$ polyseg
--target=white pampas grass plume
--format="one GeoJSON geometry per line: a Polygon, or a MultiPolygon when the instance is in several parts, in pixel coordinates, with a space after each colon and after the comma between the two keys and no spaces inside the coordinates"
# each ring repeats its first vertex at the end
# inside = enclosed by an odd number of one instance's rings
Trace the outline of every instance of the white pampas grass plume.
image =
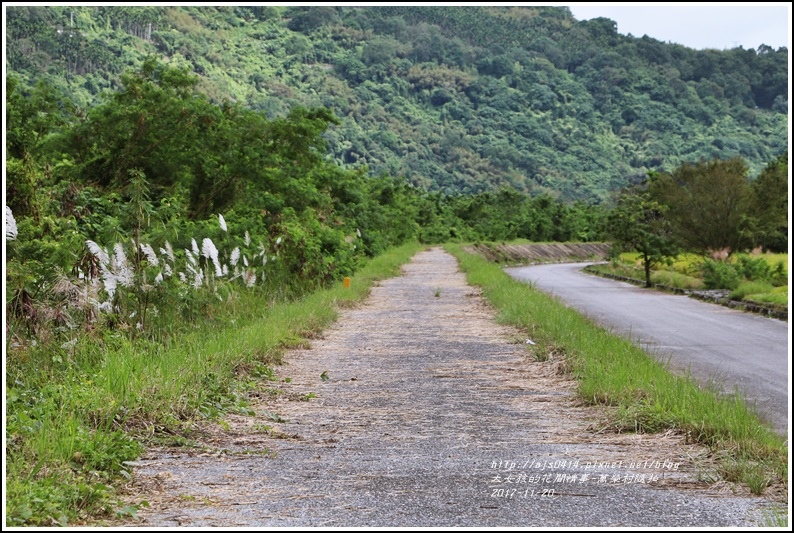
{"type": "Polygon", "coordinates": [[[166,241],[165,244],[165,249],[161,248],[160,249],[160,253],[163,255],[167,256],[169,260],[173,263],[175,263],[175,257],[174,253],[173,248],[170,243],[171,242],[166,241]]]}
{"type": "Polygon", "coordinates": [[[86,245],[91,253],[98,259],[101,265],[106,266],[109,264],[110,260],[108,253],[103,249],[99,245],[93,241],[87,239],[86,245]]]}
{"type": "Polygon", "coordinates": [[[192,250],[195,255],[196,256],[198,256],[200,254],[199,249],[197,243],[195,239],[191,239],[192,250]]]}
{"type": "Polygon", "coordinates": [[[12,211],[9,206],[5,206],[5,240],[15,240],[18,234],[16,222],[13,216],[12,211]]]}
{"type": "Polygon", "coordinates": [[[195,257],[194,255],[192,251],[188,249],[185,249],[187,260],[188,258],[189,262],[195,265],[197,264],[197,260],[196,256],[199,254],[195,254],[195,257]]]}
{"type": "Polygon", "coordinates": [[[218,258],[218,251],[213,242],[208,238],[204,238],[202,242],[202,254],[205,258],[210,259],[213,263],[215,267],[217,277],[223,276],[223,272],[220,264],[218,258]]]}
{"type": "Polygon", "coordinates": [[[245,282],[247,287],[250,288],[254,286],[257,277],[255,272],[251,270],[246,270],[243,274],[243,278],[245,282]]]}
{"type": "Polygon", "coordinates": [[[202,248],[201,252],[204,257],[208,259],[212,260],[218,256],[218,252],[213,242],[208,238],[204,238],[202,242],[202,248]]]}
{"type": "Polygon", "coordinates": [[[219,223],[220,227],[224,232],[228,232],[227,226],[224,218],[222,214],[219,214],[219,223]]]}
{"type": "Polygon", "coordinates": [[[361,233],[359,229],[358,228],[356,229],[357,235],[360,239],[361,236],[361,233]]]}
{"type": "Polygon", "coordinates": [[[159,266],[159,261],[154,250],[151,245],[141,243],[140,246],[141,250],[146,257],[148,262],[152,266],[159,266]]]}
{"type": "Polygon", "coordinates": [[[126,257],[120,243],[116,244],[116,254],[112,260],[108,252],[93,241],[87,239],[86,244],[89,250],[99,261],[99,265],[104,288],[110,300],[112,300],[119,281],[124,285],[131,280],[131,273],[126,266],[126,257]],[[125,267],[119,266],[124,264],[125,267]]]}
{"type": "Polygon", "coordinates": [[[245,245],[248,246],[250,245],[251,241],[249,232],[246,229],[245,236],[245,245]]]}
{"type": "Polygon", "coordinates": [[[243,255],[243,263],[246,268],[249,264],[247,256],[243,255]]]}
{"type": "Polygon", "coordinates": [[[127,260],[122,243],[116,243],[114,250],[115,253],[111,264],[113,268],[115,277],[120,284],[127,287],[131,287],[133,284],[133,273],[127,260]]]}
{"type": "Polygon", "coordinates": [[[240,256],[240,251],[239,247],[237,247],[231,252],[230,262],[232,266],[236,266],[239,260],[240,256]]]}
{"type": "Polygon", "coordinates": [[[280,245],[282,241],[282,237],[281,236],[277,238],[276,245],[280,245]]]}
{"type": "MultiPolygon", "coordinates": [[[[203,272],[200,268],[194,268],[194,266],[188,263],[186,266],[189,272],[193,276],[193,280],[191,284],[194,288],[198,288],[202,286],[204,277],[203,272]]],[[[180,278],[185,282],[187,281],[182,277],[180,272],[180,278]]]]}
{"type": "Polygon", "coordinates": [[[154,282],[158,284],[162,282],[163,280],[163,273],[161,272],[160,271],[156,277],[155,276],[154,282]]]}

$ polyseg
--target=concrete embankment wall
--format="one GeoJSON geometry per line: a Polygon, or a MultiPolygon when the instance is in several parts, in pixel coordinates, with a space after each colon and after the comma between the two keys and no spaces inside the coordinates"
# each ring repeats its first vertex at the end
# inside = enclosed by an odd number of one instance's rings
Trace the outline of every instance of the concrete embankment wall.
{"type": "Polygon", "coordinates": [[[514,264],[519,263],[525,264],[538,263],[592,261],[602,261],[607,258],[611,245],[607,243],[547,243],[513,244],[480,243],[463,248],[468,252],[477,254],[493,262],[514,264]]]}

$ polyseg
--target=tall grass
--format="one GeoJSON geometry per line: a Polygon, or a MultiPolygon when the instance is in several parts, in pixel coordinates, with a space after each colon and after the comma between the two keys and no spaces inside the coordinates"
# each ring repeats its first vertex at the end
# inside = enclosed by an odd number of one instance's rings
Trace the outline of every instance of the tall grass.
{"type": "Polygon", "coordinates": [[[787,448],[785,440],[757,418],[738,395],[727,398],[722,396],[713,388],[701,388],[691,377],[674,375],[662,364],[631,341],[611,333],[562,303],[527,284],[513,280],[498,267],[477,256],[463,252],[460,246],[450,244],[445,248],[456,256],[470,284],[482,287],[486,297],[499,311],[499,320],[520,328],[531,335],[533,339],[565,354],[573,376],[578,380],[578,394],[588,403],[615,406],[616,415],[611,422],[615,430],[653,432],[674,429],[687,436],[690,441],[704,444],[716,451],[728,452],[732,460],[740,460],[756,466],[746,471],[755,472],[760,468],[777,482],[786,482],[788,477],[787,448]]]}
{"type": "Polygon", "coordinates": [[[100,349],[88,337],[82,337],[66,352],[53,352],[46,347],[30,348],[10,362],[7,371],[7,462],[6,525],[64,525],[116,511],[113,487],[130,475],[124,463],[137,458],[151,438],[183,442],[196,420],[217,417],[227,412],[250,413],[245,392],[251,380],[271,378],[285,348],[304,343],[336,319],[338,308],[363,300],[374,282],[394,275],[422,246],[411,242],[369,261],[352,277],[350,289],[339,283],[288,302],[264,298],[261,292],[242,291],[215,308],[211,319],[175,325],[171,335],[160,341],[105,331],[100,349]]]}

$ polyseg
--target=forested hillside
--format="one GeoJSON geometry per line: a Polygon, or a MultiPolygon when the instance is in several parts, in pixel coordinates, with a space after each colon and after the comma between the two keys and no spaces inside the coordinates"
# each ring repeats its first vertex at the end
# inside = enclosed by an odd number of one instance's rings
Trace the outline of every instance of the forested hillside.
{"type": "Polygon", "coordinates": [[[338,164],[404,178],[422,189],[447,193],[476,193],[506,185],[534,196],[544,193],[568,201],[603,202],[613,190],[643,180],[649,171],[670,171],[685,162],[741,156],[754,176],[787,148],[788,49],[696,50],[647,38],[623,37],[609,18],[577,22],[566,7],[120,7],[8,7],[6,35],[8,73],[19,78],[18,90],[26,95],[39,80],[46,80],[76,106],[75,117],[103,101],[102,92],[119,90],[123,72],[140,67],[145,57],[153,54],[172,67],[186,67],[198,76],[197,88],[213,104],[237,103],[247,110],[262,111],[268,119],[284,118],[295,106],[328,108],[340,121],[322,133],[330,154],[338,164]]]}

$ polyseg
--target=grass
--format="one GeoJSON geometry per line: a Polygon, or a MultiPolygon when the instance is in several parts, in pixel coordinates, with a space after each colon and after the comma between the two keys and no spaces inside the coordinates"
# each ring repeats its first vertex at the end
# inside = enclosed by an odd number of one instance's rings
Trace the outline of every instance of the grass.
{"type": "Polygon", "coordinates": [[[146,443],[166,440],[188,442],[194,420],[220,417],[226,412],[250,413],[245,392],[258,381],[275,379],[271,366],[279,364],[284,349],[305,344],[336,319],[338,308],[352,305],[366,297],[375,281],[396,275],[401,265],[423,247],[413,242],[371,260],[351,278],[351,288],[344,288],[341,282],[291,302],[278,303],[244,290],[206,321],[186,323],[176,329],[170,339],[159,342],[108,332],[80,338],[75,346],[64,352],[42,347],[15,352],[6,359],[6,526],[41,526],[78,524],[90,518],[136,512],[134,507],[117,508],[116,487],[131,477],[125,463],[139,457],[146,443]]]}
{"type": "Polygon", "coordinates": [[[520,328],[528,335],[564,354],[573,375],[578,381],[578,394],[587,403],[614,406],[615,415],[611,422],[613,429],[622,431],[657,432],[672,429],[685,434],[690,441],[704,444],[725,455],[725,461],[739,461],[743,466],[736,479],[747,485],[754,491],[760,491],[771,483],[788,483],[788,450],[785,440],[757,418],[737,395],[728,398],[720,396],[716,390],[702,388],[690,378],[675,375],[631,341],[611,333],[560,302],[527,284],[513,280],[498,267],[477,256],[463,252],[462,246],[449,244],[445,248],[456,256],[470,284],[481,287],[486,297],[499,311],[500,321],[520,328]]]}

